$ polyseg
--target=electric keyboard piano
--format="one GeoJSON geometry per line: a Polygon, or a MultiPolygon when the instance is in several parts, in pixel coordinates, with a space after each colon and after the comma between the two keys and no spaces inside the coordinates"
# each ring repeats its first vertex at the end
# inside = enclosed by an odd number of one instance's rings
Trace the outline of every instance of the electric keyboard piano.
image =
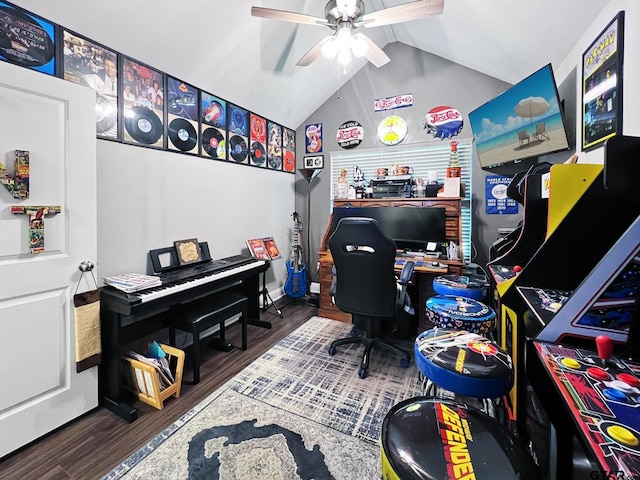
{"type": "Polygon", "coordinates": [[[101,287],[101,309],[102,361],[100,368],[100,395],[104,406],[129,422],[133,421],[138,417],[135,407],[124,403],[121,370],[121,357],[128,345],[167,327],[171,315],[178,315],[181,308],[191,302],[224,290],[231,290],[247,297],[249,301],[248,308],[248,324],[271,329],[271,322],[260,320],[259,295],[259,276],[271,266],[268,261],[247,256],[239,255],[216,260],[206,260],[208,249],[203,241],[206,250],[205,261],[196,265],[186,265],[174,268],[168,268],[158,274],[163,285],[133,293],[126,293],[110,286],[101,287]]]}

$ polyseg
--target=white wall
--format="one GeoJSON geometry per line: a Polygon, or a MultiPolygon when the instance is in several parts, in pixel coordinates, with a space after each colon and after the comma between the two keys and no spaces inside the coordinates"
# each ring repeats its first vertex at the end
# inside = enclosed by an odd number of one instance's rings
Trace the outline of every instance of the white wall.
{"type": "MultiPolygon", "coordinates": [[[[247,252],[245,239],[273,235],[285,259],[288,254],[292,224],[291,214],[294,210],[294,175],[290,174],[187,155],[128,145],[106,140],[97,140],[98,178],[98,258],[100,275],[105,276],[129,272],[147,272],[147,251],[173,245],[174,240],[196,238],[200,241],[207,241],[213,258],[220,258],[247,252]]],[[[275,260],[267,275],[268,287],[275,298],[286,279],[284,260],[275,260]]]]}

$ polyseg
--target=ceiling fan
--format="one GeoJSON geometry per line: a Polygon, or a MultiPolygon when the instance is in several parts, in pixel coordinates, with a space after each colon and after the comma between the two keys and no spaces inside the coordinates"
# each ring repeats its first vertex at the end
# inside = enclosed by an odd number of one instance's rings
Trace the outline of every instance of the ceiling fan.
{"type": "Polygon", "coordinates": [[[377,67],[381,67],[390,61],[389,57],[371,40],[362,33],[353,33],[360,25],[368,28],[394,24],[423,17],[442,13],[444,0],[420,0],[380,10],[369,14],[365,14],[365,6],[363,0],[330,0],[325,7],[325,18],[282,10],[252,6],[251,11],[252,16],[303,24],[329,26],[335,33],[322,39],[307,52],[295,65],[306,66],[318,58],[321,54],[328,58],[338,57],[338,62],[346,66],[351,60],[351,56],[365,57],[377,67]]]}

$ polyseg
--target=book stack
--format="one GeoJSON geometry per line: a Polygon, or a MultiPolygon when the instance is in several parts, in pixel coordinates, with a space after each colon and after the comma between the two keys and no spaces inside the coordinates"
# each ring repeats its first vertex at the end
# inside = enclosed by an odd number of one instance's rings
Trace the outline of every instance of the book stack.
{"type": "Polygon", "coordinates": [[[103,278],[104,283],[127,293],[131,293],[150,288],[162,285],[161,279],[157,276],[140,274],[138,273],[130,273],[108,277],[103,278]]]}

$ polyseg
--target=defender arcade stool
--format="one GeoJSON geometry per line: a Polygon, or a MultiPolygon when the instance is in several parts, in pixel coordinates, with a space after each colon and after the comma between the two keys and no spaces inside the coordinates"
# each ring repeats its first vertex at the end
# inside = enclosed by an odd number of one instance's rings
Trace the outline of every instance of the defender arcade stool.
{"type": "Polygon", "coordinates": [[[478,334],[462,330],[443,328],[434,328],[420,334],[414,342],[414,350],[416,366],[424,377],[424,395],[447,397],[466,397],[480,402],[480,409],[495,419],[494,399],[500,398],[509,392],[514,383],[513,367],[511,357],[494,342],[478,334]],[[439,388],[449,393],[441,392],[439,388]]]}
{"type": "Polygon", "coordinates": [[[479,410],[454,401],[427,397],[416,397],[402,401],[390,410],[383,421],[380,440],[382,478],[389,480],[473,479],[484,480],[510,480],[515,479],[538,480],[542,479],[540,471],[524,446],[499,423],[479,410]]]}

